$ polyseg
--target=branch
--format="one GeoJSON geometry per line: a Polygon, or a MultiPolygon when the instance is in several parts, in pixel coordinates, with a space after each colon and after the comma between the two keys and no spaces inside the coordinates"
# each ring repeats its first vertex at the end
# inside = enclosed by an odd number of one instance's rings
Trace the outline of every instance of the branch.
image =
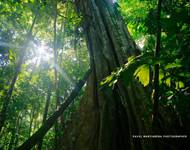
{"type": "Polygon", "coordinates": [[[27,140],[20,146],[16,149],[19,150],[28,150],[30,149],[40,141],[45,135],[48,131],[53,125],[56,121],[63,113],[68,106],[72,103],[79,93],[79,92],[87,80],[89,76],[90,72],[91,74],[91,69],[89,69],[84,76],[82,80],[79,80],[77,84],[73,90],[70,95],[57,111],[53,113],[37,131],[27,140]]]}

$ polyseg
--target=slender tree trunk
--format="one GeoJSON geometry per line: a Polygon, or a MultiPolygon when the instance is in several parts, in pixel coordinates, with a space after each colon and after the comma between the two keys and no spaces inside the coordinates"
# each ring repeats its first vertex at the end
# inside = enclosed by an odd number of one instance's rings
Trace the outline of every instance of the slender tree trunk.
{"type": "MultiPolygon", "coordinates": [[[[159,64],[156,64],[154,70],[154,77],[153,82],[154,80],[153,87],[153,92],[152,96],[153,100],[153,126],[157,124],[158,122],[159,106],[159,64]]],[[[158,0],[157,17],[157,36],[156,45],[155,56],[158,60],[160,56],[160,48],[161,42],[160,44],[161,36],[161,26],[160,21],[161,5],[161,1],[163,0],[158,0]]]]}
{"type": "Polygon", "coordinates": [[[76,0],[76,8],[81,15],[84,16],[83,25],[90,56],[90,63],[93,70],[88,82],[85,96],[80,107],[79,114],[80,112],[80,121],[77,126],[78,128],[76,133],[77,137],[74,148],[77,150],[111,150],[142,149],[141,140],[132,138],[132,136],[142,134],[142,124],[140,119],[142,114],[142,109],[136,103],[142,104],[141,103],[145,98],[142,87],[134,81],[131,86],[126,89],[120,81],[117,84],[113,90],[106,88],[99,90],[100,82],[113,71],[118,67],[122,66],[126,62],[128,57],[140,54],[140,53],[135,44],[131,38],[129,33],[125,26],[121,17],[116,9],[112,4],[112,3],[105,0],[76,0]],[[135,89],[140,89],[141,93],[137,93],[135,89]]]}
{"type": "Polygon", "coordinates": [[[20,114],[18,114],[18,116],[16,120],[15,121],[15,126],[12,132],[11,139],[9,145],[8,150],[13,150],[16,145],[15,145],[17,141],[16,140],[18,137],[18,131],[20,124],[20,114]]]}
{"type": "MultiPolygon", "coordinates": [[[[55,85],[56,101],[56,110],[58,110],[60,106],[59,91],[59,82],[58,75],[59,77],[58,72],[59,67],[58,62],[58,56],[57,41],[57,3],[55,0],[54,6],[55,4],[54,8],[55,6],[54,15],[54,39],[53,43],[54,55],[54,71],[55,85]]],[[[58,148],[59,130],[60,132],[59,128],[60,124],[59,125],[59,120],[57,120],[57,122],[55,124],[55,144],[54,142],[55,146],[55,150],[59,149],[58,148]]]]}
{"type": "Polygon", "coordinates": [[[12,129],[11,137],[9,145],[8,150],[12,150],[15,138],[16,132],[16,128],[18,127],[14,127],[14,129],[12,129]]]}
{"type": "MultiPolygon", "coordinates": [[[[155,117],[157,116],[159,108],[159,64],[157,64],[155,65],[154,76],[154,87],[153,100],[154,104],[153,111],[155,117]]],[[[161,41],[160,43],[161,39],[161,26],[160,22],[161,6],[161,1],[163,0],[158,0],[157,16],[157,37],[156,44],[155,57],[158,59],[160,56],[160,49],[161,41]]]]}
{"type": "Polygon", "coordinates": [[[9,145],[8,150],[12,150],[15,138],[16,128],[14,128],[12,132],[11,139],[9,145]]]}
{"type": "MultiPolygon", "coordinates": [[[[51,86],[49,86],[47,94],[46,103],[44,111],[42,125],[44,124],[47,118],[48,111],[50,103],[51,95],[51,86]]],[[[43,141],[43,138],[42,138],[39,143],[38,146],[38,150],[41,150],[43,141]]]]}
{"type": "Polygon", "coordinates": [[[36,108],[35,107],[35,103],[32,107],[32,110],[30,118],[30,122],[29,129],[28,136],[29,138],[32,132],[32,128],[35,114],[36,108]]]}
{"type": "MultiPolygon", "coordinates": [[[[159,88],[159,64],[156,64],[154,69],[153,90],[152,96],[153,102],[153,117],[152,126],[153,134],[160,134],[161,132],[161,127],[160,129],[161,122],[159,120],[159,88]]],[[[158,0],[157,13],[157,30],[156,45],[155,56],[158,60],[160,56],[161,42],[161,25],[160,20],[161,10],[161,6],[162,0],[158,0]]],[[[158,140],[154,140],[153,142],[155,150],[158,150],[163,148],[158,144],[158,140]]]]}
{"type": "Polygon", "coordinates": [[[21,70],[21,67],[24,61],[24,59],[26,51],[25,48],[26,50],[29,41],[31,37],[34,26],[36,21],[37,16],[37,14],[34,18],[33,22],[27,34],[25,44],[24,44],[22,49],[21,49],[18,62],[16,66],[14,76],[9,87],[8,92],[7,90],[6,95],[3,102],[3,106],[1,111],[0,114],[0,133],[2,129],[2,127],[3,127],[6,120],[7,114],[7,110],[9,106],[9,105],[12,95],[16,81],[21,70]]]}

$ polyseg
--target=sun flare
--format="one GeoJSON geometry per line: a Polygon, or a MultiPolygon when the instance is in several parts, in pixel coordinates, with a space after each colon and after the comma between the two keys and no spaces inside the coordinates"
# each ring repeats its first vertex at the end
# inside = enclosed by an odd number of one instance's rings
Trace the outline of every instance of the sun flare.
{"type": "Polygon", "coordinates": [[[46,61],[50,60],[50,59],[52,56],[50,52],[50,47],[46,45],[43,43],[41,45],[37,46],[36,53],[36,57],[38,57],[42,60],[46,61]]]}
{"type": "Polygon", "coordinates": [[[40,42],[37,44],[36,44],[32,42],[30,44],[31,55],[30,59],[28,59],[27,63],[29,64],[33,64],[37,66],[39,66],[41,62],[48,62],[52,60],[53,56],[52,49],[49,45],[44,42],[40,42]]]}

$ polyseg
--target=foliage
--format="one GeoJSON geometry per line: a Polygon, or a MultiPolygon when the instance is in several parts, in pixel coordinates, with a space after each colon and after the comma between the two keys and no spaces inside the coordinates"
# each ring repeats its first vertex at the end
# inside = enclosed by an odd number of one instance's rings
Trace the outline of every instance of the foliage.
{"type": "Polygon", "coordinates": [[[101,85],[103,85],[107,84],[114,87],[114,86],[117,82],[120,77],[124,82],[127,87],[133,79],[133,77],[134,77],[140,81],[144,86],[148,85],[147,81],[148,81],[146,77],[148,76],[148,72],[147,67],[151,66],[149,65],[154,65],[156,63],[156,59],[155,61],[154,57],[150,57],[150,56],[146,54],[147,55],[142,55],[135,57],[130,57],[128,60],[128,61],[123,67],[119,68],[118,69],[116,72],[112,72],[112,74],[104,79],[101,83],[101,85]]]}
{"type": "MultiPolygon", "coordinates": [[[[10,86],[11,81],[15,75],[15,69],[19,61],[23,46],[25,52],[24,61],[16,82],[8,109],[8,115],[5,126],[1,133],[0,144],[3,149],[9,149],[11,145],[13,149],[22,143],[39,128],[42,123],[44,110],[45,108],[48,91],[48,87],[52,86],[51,93],[51,97],[48,116],[52,114],[56,109],[56,92],[54,87],[55,83],[54,79],[53,48],[54,37],[53,28],[53,23],[55,15],[55,11],[57,11],[57,37],[56,45],[58,53],[58,64],[55,65],[58,67],[59,85],[59,91],[62,98],[61,103],[68,96],[78,79],[80,79],[89,67],[87,50],[83,35],[82,36],[80,28],[81,16],[77,15],[72,2],[57,1],[57,10],[52,4],[56,1],[32,0],[8,0],[0,2],[0,65],[0,107],[2,110],[4,98],[10,86]],[[26,39],[35,16],[36,20],[33,30],[28,42],[26,39]],[[13,144],[11,141],[14,137],[13,144]]],[[[53,148],[54,129],[51,129],[44,139],[43,149],[53,148]]],[[[67,121],[71,115],[79,106],[80,98],[77,100],[64,115],[67,121]]],[[[83,91],[79,94],[82,95],[83,91]]]]}
{"type": "MultiPolygon", "coordinates": [[[[162,28],[161,37],[161,52],[159,60],[156,60],[153,55],[155,48],[156,38],[155,36],[157,31],[156,16],[157,11],[155,6],[157,6],[156,1],[152,1],[140,0],[142,1],[134,0],[129,1],[119,0],[120,10],[124,17],[127,22],[129,29],[136,40],[138,45],[141,49],[142,53],[141,55],[134,58],[129,58],[127,63],[102,81],[102,85],[114,86],[119,80],[123,80],[126,86],[135,78],[146,87],[150,89],[152,88],[153,80],[153,71],[155,63],[160,65],[159,78],[159,97],[160,107],[165,111],[172,108],[175,113],[176,117],[179,119],[178,122],[182,121],[183,126],[188,126],[190,110],[190,103],[189,99],[190,91],[189,64],[190,60],[189,55],[190,46],[189,42],[190,38],[190,28],[189,24],[190,16],[189,2],[183,0],[179,0],[169,1],[170,0],[163,1],[161,11],[161,30],[162,28]],[[133,13],[129,12],[133,11],[133,13]]],[[[148,93],[151,95],[151,92],[148,93]]],[[[172,124],[170,121],[170,125],[172,124]]]]}
{"type": "MultiPolygon", "coordinates": [[[[83,17],[78,15],[72,1],[56,0],[2,0],[0,3],[0,109],[2,109],[4,100],[13,79],[21,55],[25,50],[24,60],[16,82],[8,109],[8,115],[5,126],[0,134],[0,147],[6,150],[11,148],[13,149],[22,143],[39,128],[42,123],[45,106],[49,87],[51,87],[51,97],[48,116],[52,114],[56,109],[56,94],[54,69],[57,67],[58,73],[59,91],[62,103],[72,90],[77,80],[80,79],[89,67],[89,58],[82,27],[82,21],[83,17]],[[54,65],[54,42],[56,46],[58,57],[58,63],[54,65]],[[33,29],[28,41],[26,40],[31,26],[36,16],[36,21],[33,29]],[[54,41],[54,21],[57,12],[56,35],[56,41],[54,41]]],[[[118,0],[118,5],[116,4],[133,38],[141,51],[141,55],[134,57],[130,57],[125,65],[118,68],[101,82],[101,86],[110,86],[113,90],[118,81],[124,82],[127,87],[135,79],[139,81],[146,89],[151,89],[153,84],[152,75],[155,63],[160,65],[159,80],[159,88],[160,92],[159,99],[160,105],[162,109],[170,114],[174,111],[178,120],[180,120],[184,126],[188,126],[190,121],[190,72],[189,74],[190,66],[190,28],[189,24],[190,16],[190,3],[184,0],[166,0],[162,2],[161,23],[162,32],[161,35],[161,51],[159,61],[154,56],[156,37],[155,39],[157,25],[156,22],[157,4],[157,0],[118,0]]],[[[69,121],[74,113],[80,106],[80,99],[85,94],[83,90],[75,103],[72,104],[63,115],[65,124],[69,121]]],[[[44,138],[43,149],[54,149],[54,131],[52,128],[44,138]]],[[[147,92],[150,96],[152,91],[147,92]]]]}

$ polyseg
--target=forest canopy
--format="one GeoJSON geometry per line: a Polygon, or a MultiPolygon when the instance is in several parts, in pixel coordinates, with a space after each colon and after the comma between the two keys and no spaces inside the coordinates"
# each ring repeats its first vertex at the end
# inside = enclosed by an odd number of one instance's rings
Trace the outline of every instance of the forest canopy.
{"type": "Polygon", "coordinates": [[[47,149],[52,150],[124,150],[128,149],[135,150],[160,150],[164,149],[173,150],[184,149],[189,145],[190,121],[190,2],[186,0],[0,0],[0,149],[7,150],[47,149]],[[183,136],[183,138],[157,138],[153,139],[133,138],[144,135],[176,135],[183,136]]]}

